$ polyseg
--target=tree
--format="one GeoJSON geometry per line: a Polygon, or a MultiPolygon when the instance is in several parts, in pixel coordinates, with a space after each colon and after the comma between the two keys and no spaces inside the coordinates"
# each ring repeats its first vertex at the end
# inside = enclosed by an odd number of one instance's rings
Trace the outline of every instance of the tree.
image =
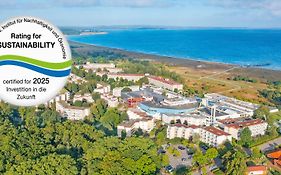
{"type": "Polygon", "coordinates": [[[37,160],[30,160],[24,161],[18,165],[14,165],[7,173],[8,174],[47,174],[72,175],[78,174],[78,169],[77,169],[75,160],[73,159],[68,155],[51,154],[46,156],[41,157],[37,160]]]}
{"type": "Polygon", "coordinates": [[[210,148],[206,151],[205,155],[208,160],[212,160],[218,156],[218,152],[216,148],[210,148]]]}
{"type": "Polygon", "coordinates": [[[184,166],[179,166],[181,167],[176,168],[175,173],[177,175],[186,175],[190,174],[190,169],[189,171],[188,167],[184,166]]]}
{"type": "Polygon", "coordinates": [[[258,159],[261,158],[262,154],[259,149],[260,148],[257,147],[253,148],[252,152],[252,156],[254,159],[258,159]]]}
{"type": "Polygon", "coordinates": [[[169,160],[169,156],[166,154],[165,153],[162,157],[162,166],[168,166],[170,164],[169,160]]]}
{"type": "Polygon", "coordinates": [[[244,154],[240,151],[239,150],[232,152],[228,152],[223,158],[226,165],[226,172],[225,170],[226,175],[234,175],[243,174],[245,171],[246,167],[246,163],[245,154],[244,154]]]}
{"type": "Polygon", "coordinates": [[[251,132],[249,128],[247,127],[243,129],[240,134],[240,141],[242,145],[247,147],[251,144],[252,140],[251,132]]]}
{"type": "Polygon", "coordinates": [[[76,101],[75,101],[73,105],[78,107],[82,107],[82,101],[78,100],[76,101]]]}
{"type": "Polygon", "coordinates": [[[98,101],[96,100],[100,99],[100,94],[95,92],[95,93],[92,94],[92,97],[94,101],[98,101]]]}
{"type": "Polygon", "coordinates": [[[269,109],[267,106],[260,106],[259,108],[254,111],[254,113],[253,117],[255,118],[259,118],[265,120],[269,115],[270,114],[269,109]]]}
{"type": "Polygon", "coordinates": [[[112,130],[117,127],[118,124],[122,122],[120,119],[120,114],[116,108],[111,108],[109,109],[105,112],[105,113],[100,119],[100,121],[107,129],[112,130]]]}
{"type": "Polygon", "coordinates": [[[197,150],[194,155],[193,160],[194,163],[196,163],[201,167],[205,166],[206,165],[208,161],[204,155],[203,154],[201,150],[197,150]]]}

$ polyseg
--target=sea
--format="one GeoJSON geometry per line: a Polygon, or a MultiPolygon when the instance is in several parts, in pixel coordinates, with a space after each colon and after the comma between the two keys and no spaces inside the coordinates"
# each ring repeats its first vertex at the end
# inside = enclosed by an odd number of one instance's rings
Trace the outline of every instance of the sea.
{"type": "Polygon", "coordinates": [[[281,29],[206,29],[201,29],[122,29],[106,30],[107,34],[93,35],[84,35],[68,36],[68,40],[82,43],[121,49],[131,51],[179,58],[224,63],[235,64],[243,66],[261,67],[264,68],[277,70],[281,70],[281,29]]]}

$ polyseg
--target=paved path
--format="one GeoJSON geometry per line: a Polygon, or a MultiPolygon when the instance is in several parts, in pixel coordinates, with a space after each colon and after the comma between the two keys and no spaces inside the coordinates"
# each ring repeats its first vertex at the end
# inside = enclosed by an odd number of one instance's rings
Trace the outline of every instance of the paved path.
{"type": "Polygon", "coordinates": [[[279,137],[275,139],[265,143],[259,146],[258,146],[262,152],[271,151],[269,150],[274,150],[276,146],[280,145],[281,143],[281,137],[279,137]]]}
{"type": "Polygon", "coordinates": [[[221,72],[218,72],[214,74],[202,77],[199,78],[199,80],[206,78],[209,79],[212,77],[214,77],[218,75],[220,75],[235,69],[237,68],[241,68],[241,66],[237,66],[233,67],[229,69],[225,70],[221,72]]]}

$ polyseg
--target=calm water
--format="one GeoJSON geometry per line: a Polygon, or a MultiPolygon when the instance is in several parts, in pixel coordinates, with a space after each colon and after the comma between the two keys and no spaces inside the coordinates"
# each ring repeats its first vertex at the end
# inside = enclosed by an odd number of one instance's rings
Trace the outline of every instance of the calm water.
{"type": "Polygon", "coordinates": [[[199,60],[246,65],[263,65],[265,68],[281,70],[281,30],[259,30],[217,29],[211,30],[211,29],[174,30],[138,29],[132,30],[116,30],[108,31],[109,33],[105,35],[72,36],[68,36],[68,39],[73,41],[109,47],[124,49],[130,51],[134,51],[153,54],[199,60]]]}

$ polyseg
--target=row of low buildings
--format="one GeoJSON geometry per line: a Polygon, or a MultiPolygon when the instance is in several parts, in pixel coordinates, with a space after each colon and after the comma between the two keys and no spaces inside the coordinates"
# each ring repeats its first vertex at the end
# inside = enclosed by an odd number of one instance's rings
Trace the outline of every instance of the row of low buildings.
{"type": "Polygon", "coordinates": [[[260,119],[242,118],[238,119],[227,119],[219,121],[217,126],[201,126],[191,125],[177,124],[169,125],[167,131],[167,138],[171,139],[176,138],[183,138],[188,139],[197,134],[200,136],[200,140],[203,142],[215,147],[227,141],[231,141],[233,137],[234,138],[238,140],[240,139],[240,135],[241,131],[247,127],[248,127],[251,132],[251,136],[254,137],[265,134],[268,124],[264,121],[260,119]]]}

